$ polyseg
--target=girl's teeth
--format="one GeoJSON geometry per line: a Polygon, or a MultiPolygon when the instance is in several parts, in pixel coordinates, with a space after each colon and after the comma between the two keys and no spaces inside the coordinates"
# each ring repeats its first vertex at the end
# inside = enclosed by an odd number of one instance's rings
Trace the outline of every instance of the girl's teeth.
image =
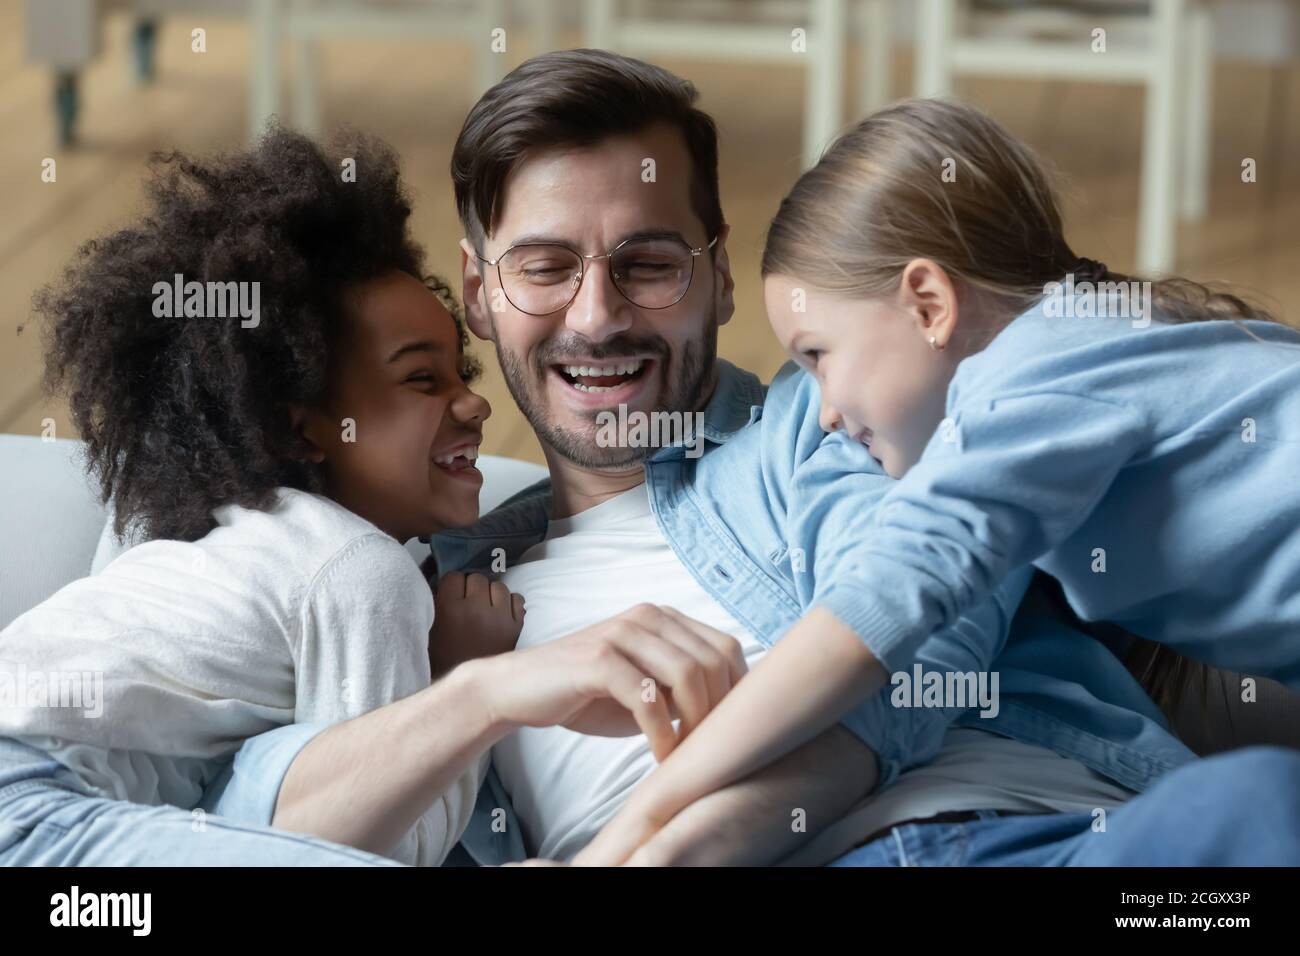
{"type": "Polygon", "coordinates": [[[436,464],[445,466],[452,464],[456,457],[462,457],[472,462],[476,460],[478,456],[478,446],[468,446],[451,455],[439,456],[434,459],[436,464]]]}

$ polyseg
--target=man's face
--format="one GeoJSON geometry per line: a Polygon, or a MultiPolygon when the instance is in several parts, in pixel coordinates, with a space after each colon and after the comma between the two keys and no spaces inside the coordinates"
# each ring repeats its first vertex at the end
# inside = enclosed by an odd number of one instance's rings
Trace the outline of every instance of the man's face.
{"type": "MultiPolygon", "coordinates": [[[[606,470],[624,469],[646,458],[654,449],[601,446],[596,442],[598,413],[626,406],[628,412],[696,411],[706,403],[714,384],[717,330],[733,314],[732,281],[725,251],[726,226],[713,249],[694,258],[690,284],[680,301],[663,309],[636,306],[612,283],[609,258],[587,260],[581,286],[569,305],[542,316],[517,309],[502,289],[498,269],[478,260],[468,240],[463,241],[464,294],[470,326],[477,336],[493,341],[510,392],[544,445],[579,467],[606,470]],[[592,376],[592,369],[615,374],[592,376]]],[[[707,246],[711,240],[690,202],[691,161],[679,131],[657,126],[635,134],[607,139],[589,147],[545,149],[520,164],[506,180],[502,216],[480,253],[492,261],[520,242],[561,243],[584,255],[604,255],[630,236],[677,235],[692,249],[707,246]],[[654,181],[645,181],[646,160],[654,160],[654,181]]]]}

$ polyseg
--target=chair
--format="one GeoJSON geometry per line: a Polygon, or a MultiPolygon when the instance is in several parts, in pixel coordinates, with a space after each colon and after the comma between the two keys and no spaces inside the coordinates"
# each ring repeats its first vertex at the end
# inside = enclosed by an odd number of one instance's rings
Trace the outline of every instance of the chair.
{"type": "MultiPolygon", "coordinates": [[[[699,59],[801,64],[806,70],[802,157],[804,168],[813,165],[841,128],[844,118],[843,72],[850,4],[845,0],[694,0],[690,2],[621,4],[618,0],[583,0],[585,45],[646,57],[689,57],[699,59]],[[807,29],[806,53],[795,52],[793,29],[807,29]]],[[[883,106],[889,98],[890,47],[890,0],[854,0],[863,52],[859,80],[863,112],[883,106]]]]}
{"type": "Polygon", "coordinates": [[[248,0],[26,0],[24,12],[25,54],[27,60],[46,64],[53,70],[55,79],[54,107],[59,145],[66,147],[76,142],[76,128],[80,110],[80,71],[102,50],[103,16],[112,11],[125,10],[135,18],[132,40],[136,80],[144,84],[154,79],[157,18],[161,16],[197,13],[220,16],[245,15],[248,0]]]}
{"type": "Polygon", "coordinates": [[[1136,265],[1141,273],[1168,273],[1176,262],[1176,220],[1196,221],[1204,217],[1207,205],[1212,103],[1212,23],[1208,0],[1152,0],[1146,3],[1100,0],[1065,2],[919,0],[914,91],[919,96],[950,96],[957,75],[1038,77],[1142,85],[1146,91],[1136,265]],[[1094,52],[1094,29],[1105,28],[1106,52],[1094,52]]]}
{"type": "MultiPolygon", "coordinates": [[[[478,96],[504,75],[507,58],[493,49],[495,29],[506,27],[512,7],[506,0],[249,0],[253,47],[250,92],[250,134],[256,137],[270,116],[280,112],[281,41],[288,41],[292,51],[293,74],[291,122],[310,136],[320,133],[319,74],[319,41],[334,36],[460,38],[472,47],[475,62],[472,95],[478,96]]],[[[554,43],[556,16],[555,0],[536,0],[525,5],[530,14],[534,52],[550,49],[554,43]]]]}

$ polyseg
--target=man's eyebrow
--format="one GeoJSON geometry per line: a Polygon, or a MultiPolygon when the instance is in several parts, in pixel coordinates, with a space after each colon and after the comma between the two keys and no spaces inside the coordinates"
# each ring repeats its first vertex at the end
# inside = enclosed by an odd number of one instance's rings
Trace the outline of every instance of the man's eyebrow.
{"type": "MultiPolygon", "coordinates": [[[[631,239],[639,239],[655,237],[668,237],[677,239],[689,245],[691,244],[678,229],[666,226],[651,225],[641,227],[619,236],[614,242],[615,246],[631,239]]],[[[563,245],[573,249],[579,249],[579,245],[570,239],[552,234],[538,233],[529,233],[513,238],[508,247],[527,244],[542,244],[563,245]]]]}
{"type": "Polygon", "coordinates": [[[434,353],[441,351],[441,344],[428,340],[421,340],[408,343],[401,346],[392,353],[386,360],[386,364],[391,364],[401,357],[409,353],[419,351],[434,353]]]}
{"type": "Polygon", "coordinates": [[[665,226],[649,226],[641,228],[620,236],[615,245],[632,239],[655,238],[674,238],[680,240],[688,246],[692,245],[679,230],[665,226]]]}

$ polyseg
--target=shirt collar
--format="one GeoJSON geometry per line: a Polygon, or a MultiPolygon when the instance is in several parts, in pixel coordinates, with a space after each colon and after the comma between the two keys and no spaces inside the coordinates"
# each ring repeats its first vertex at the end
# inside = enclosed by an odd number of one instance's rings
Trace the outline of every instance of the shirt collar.
{"type": "Polygon", "coordinates": [[[761,406],[765,397],[766,388],[757,376],[723,359],[716,359],[718,378],[714,393],[704,411],[704,435],[709,440],[722,444],[753,420],[755,408],[761,406]]]}

